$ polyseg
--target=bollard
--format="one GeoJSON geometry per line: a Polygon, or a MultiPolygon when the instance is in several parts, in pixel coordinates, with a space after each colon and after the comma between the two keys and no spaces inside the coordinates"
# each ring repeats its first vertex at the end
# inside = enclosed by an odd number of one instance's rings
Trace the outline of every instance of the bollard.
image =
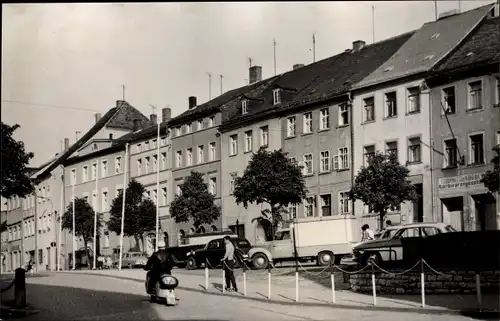
{"type": "Polygon", "coordinates": [[[206,259],[205,262],[205,290],[208,290],[209,280],[209,274],[208,263],[208,259],[206,259]]]}
{"type": "Polygon", "coordinates": [[[247,271],[246,265],[243,265],[243,295],[246,296],[247,294],[247,290],[246,273],[246,269],[247,271]]]}
{"type": "Polygon", "coordinates": [[[268,266],[268,299],[271,299],[271,263],[269,263],[268,266]]]}
{"type": "Polygon", "coordinates": [[[15,287],[14,292],[15,290],[15,295],[14,306],[17,308],[25,308],[26,306],[26,273],[24,269],[22,268],[17,268],[15,271],[15,287]]]}
{"type": "Polygon", "coordinates": [[[332,298],[332,302],[335,303],[336,303],[335,283],[334,273],[334,269],[332,259],[330,261],[330,269],[331,273],[330,276],[331,282],[332,298]]]}
{"type": "Polygon", "coordinates": [[[426,304],[425,299],[425,278],[424,269],[423,260],[421,259],[421,296],[421,300],[422,308],[425,308],[426,304]]]}
{"type": "Polygon", "coordinates": [[[478,271],[475,276],[476,280],[476,284],[477,298],[480,310],[482,307],[482,300],[481,283],[480,274],[478,271]]]}
{"type": "Polygon", "coordinates": [[[372,280],[373,298],[373,304],[375,307],[377,303],[376,290],[376,284],[375,280],[374,267],[373,263],[370,262],[370,263],[372,270],[372,280]]]}
{"type": "Polygon", "coordinates": [[[296,287],[295,296],[295,301],[298,302],[299,302],[299,272],[295,272],[295,289],[296,287]]]}
{"type": "Polygon", "coordinates": [[[225,293],[225,285],[224,287],[225,281],[225,276],[224,261],[222,261],[222,284],[221,282],[222,289],[222,293],[225,293]]]}

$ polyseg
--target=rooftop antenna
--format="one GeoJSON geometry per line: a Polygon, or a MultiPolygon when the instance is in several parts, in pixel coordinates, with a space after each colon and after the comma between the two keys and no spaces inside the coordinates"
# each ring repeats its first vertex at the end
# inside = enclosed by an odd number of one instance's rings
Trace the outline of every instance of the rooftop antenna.
{"type": "Polygon", "coordinates": [[[277,44],[274,38],[273,41],[273,47],[274,63],[274,73],[275,77],[277,73],[276,70],[276,46],[277,44]]]}
{"type": "Polygon", "coordinates": [[[221,96],[223,93],[223,76],[221,73],[220,78],[220,86],[221,96]]]}
{"type": "Polygon", "coordinates": [[[313,56],[313,64],[316,60],[316,55],[315,57],[316,51],[316,41],[315,34],[312,35],[313,46],[312,50],[313,56]]]}
{"type": "Polygon", "coordinates": [[[122,100],[125,101],[125,86],[126,85],[122,84],[122,100]]]}
{"type": "Polygon", "coordinates": [[[209,101],[211,98],[211,77],[212,77],[211,73],[207,72],[207,73],[209,77],[209,101]]]}
{"type": "Polygon", "coordinates": [[[372,35],[373,43],[375,43],[375,7],[372,3],[372,35]]]}
{"type": "Polygon", "coordinates": [[[437,4],[437,0],[434,1],[435,11],[435,19],[437,22],[438,18],[438,11],[437,4]]]}

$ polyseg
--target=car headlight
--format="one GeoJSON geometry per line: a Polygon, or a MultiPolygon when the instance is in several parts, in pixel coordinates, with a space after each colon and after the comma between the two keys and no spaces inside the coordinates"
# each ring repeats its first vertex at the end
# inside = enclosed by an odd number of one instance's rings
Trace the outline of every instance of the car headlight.
{"type": "Polygon", "coordinates": [[[242,255],[243,259],[248,259],[248,254],[244,254],[242,255]]]}

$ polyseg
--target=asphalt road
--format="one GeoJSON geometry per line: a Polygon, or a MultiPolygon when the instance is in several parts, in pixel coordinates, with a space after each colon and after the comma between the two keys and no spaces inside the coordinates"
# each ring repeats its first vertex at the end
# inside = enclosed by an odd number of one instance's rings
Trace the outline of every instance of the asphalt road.
{"type": "MultiPolygon", "coordinates": [[[[358,309],[343,309],[328,307],[314,307],[292,306],[258,302],[235,297],[224,297],[195,292],[177,291],[177,295],[182,299],[177,307],[168,307],[158,304],[152,304],[144,293],[144,283],[95,276],[68,274],[50,274],[45,276],[27,278],[27,298],[30,306],[38,312],[23,319],[27,321],[56,320],[135,320],[139,321],[148,320],[239,320],[244,321],[267,320],[271,321],[280,320],[334,320],[351,321],[368,320],[372,321],[401,320],[430,321],[443,321],[452,319],[457,321],[474,320],[466,317],[443,315],[432,315],[417,313],[398,313],[387,311],[378,311],[358,309]]],[[[1,296],[5,299],[12,296],[11,292],[1,296]]],[[[7,282],[4,278],[2,287],[7,282]]]]}

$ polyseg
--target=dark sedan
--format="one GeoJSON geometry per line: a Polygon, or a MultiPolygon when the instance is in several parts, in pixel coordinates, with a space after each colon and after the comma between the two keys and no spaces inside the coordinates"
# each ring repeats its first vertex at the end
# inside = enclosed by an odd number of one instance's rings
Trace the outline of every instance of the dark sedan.
{"type": "MultiPolygon", "coordinates": [[[[225,249],[224,238],[213,240],[206,244],[204,248],[193,251],[187,254],[186,269],[195,269],[203,265],[208,261],[208,268],[216,268],[220,263],[225,254],[225,249]]],[[[251,247],[250,242],[244,238],[230,238],[235,248],[235,255],[237,263],[238,268],[247,257],[247,254],[251,247]]]]}

